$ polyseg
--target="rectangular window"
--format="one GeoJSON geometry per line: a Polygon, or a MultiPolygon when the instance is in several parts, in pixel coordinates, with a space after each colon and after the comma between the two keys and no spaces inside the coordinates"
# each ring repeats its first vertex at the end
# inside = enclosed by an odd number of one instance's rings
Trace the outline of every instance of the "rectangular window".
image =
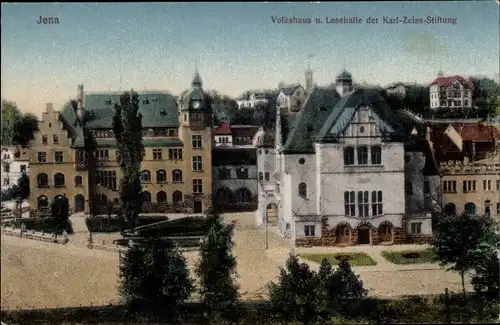
{"type": "Polygon", "coordinates": [[[483,184],[484,190],[489,191],[493,190],[492,189],[491,182],[491,180],[486,180],[482,182],[484,183],[483,184]]]}
{"type": "Polygon", "coordinates": [[[63,152],[61,151],[58,151],[54,152],[54,162],[57,163],[62,163],[63,161],[63,152]]]}
{"type": "Polygon", "coordinates": [[[414,234],[421,234],[421,229],[422,223],[411,223],[411,233],[414,234]]]}
{"type": "Polygon", "coordinates": [[[10,183],[9,178],[4,178],[3,185],[6,186],[10,185],[10,183]]]}
{"type": "Polygon", "coordinates": [[[305,225],[304,228],[304,233],[306,237],[315,237],[315,226],[313,225],[305,225]]]}
{"type": "Polygon", "coordinates": [[[369,192],[367,191],[358,191],[358,216],[361,218],[365,218],[369,217],[369,209],[370,205],[369,198],[369,192]]]}
{"type": "Polygon", "coordinates": [[[382,191],[372,191],[371,196],[372,194],[372,216],[378,216],[383,214],[383,202],[382,191]]]}
{"type": "Polygon", "coordinates": [[[380,165],[381,163],[381,147],[379,146],[375,146],[371,147],[371,164],[374,165],[380,165]]]}
{"type": "Polygon", "coordinates": [[[169,149],[169,160],[182,160],[182,149],[169,149]]]}
{"type": "Polygon", "coordinates": [[[270,174],[271,173],[267,172],[265,174],[265,181],[268,182],[270,181],[270,174]]]}
{"type": "Polygon", "coordinates": [[[86,162],[87,158],[86,153],[84,150],[78,150],[75,152],[76,156],[76,161],[79,162],[86,162]]]}
{"type": "Polygon", "coordinates": [[[97,184],[105,188],[113,191],[117,189],[117,182],[116,171],[97,171],[97,184]]]}
{"type": "Polygon", "coordinates": [[[202,142],[202,135],[193,135],[192,138],[192,148],[197,149],[201,149],[203,147],[202,142]]]}
{"type": "Polygon", "coordinates": [[[497,213],[496,211],[497,216],[500,216],[500,203],[498,203],[497,202],[496,207],[497,213]]]}
{"type": "Polygon", "coordinates": [[[3,164],[4,172],[6,173],[10,173],[10,165],[5,163],[3,164]]]}
{"type": "Polygon", "coordinates": [[[59,144],[59,136],[55,134],[53,136],[53,144],[59,144]]]}
{"type": "Polygon", "coordinates": [[[424,181],[424,194],[430,194],[430,185],[429,181],[424,181]]]}
{"type": "Polygon", "coordinates": [[[358,147],[357,150],[358,165],[367,165],[368,163],[368,150],[366,146],[360,146],[362,147],[358,147]]]}
{"type": "Polygon", "coordinates": [[[465,193],[472,192],[476,192],[476,181],[474,180],[470,180],[466,181],[463,181],[463,192],[465,193]]]}
{"type": "Polygon", "coordinates": [[[38,152],[38,163],[46,163],[46,152],[38,152]]]}
{"type": "Polygon", "coordinates": [[[443,192],[448,193],[456,193],[456,181],[443,181],[443,192]]]}
{"type": "Polygon", "coordinates": [[[192,170],[195,171],[201,171],[203,170],[202,157],[200,156],[194,156],[192,159],[192,170]]]}
{"type": "Polygon", "coordinates": [[[194,179],[193,182],[193,193],[200,194],[204,193],[203,192],[203,184],[201,179],[194,179]]]}
{"type": "Polygon", "coordinates": [[[500,180],[497,180],[496,183],[496,190],[499,191],[500,191],[500,180]]]}
{"type": "Polygon", "coordinates": [[[97,150],[96,153],[96,159],[99,161],[109,161],[109,151],[107,150],[97,150]]]}
{"type": "Polygon", "coordinates": [[[20,165],[20,169],[21,173],[26,173],[27,171],[27,166],[23,164],[24,165],[20,165]]]}
{"type": "Polygon", "coordinates": [[[220,168],[219,171],[219,180],[227,180],[231,178],[231,176],[230,169],[226,168],[220,168]]]}
{"type": "Polygon", "coordinates": [[[345,215],[348,216],[352,217],[355,216],[355,210],[356,205],[355,198],[355,192],[353,191],[347,191],[345,192],[344,193],[344,199],[345,211],[345,215]]]}
{"type": "Polygon", "coordinates": [[[48,136],[46,135],[42,135],[42,144],[48,144],[48,136]]]}
{"type": "Polygon", "coordinates": [[[237,178],[240,179],[248,179],[249,177],[248,170],[247,168],[239,167],[235,170],[237,170],[237,178]]]}
{"type": "Polygon", "coordinates": [[[153,149],[153,160],[162,160],[162,149],[153,149]]]}

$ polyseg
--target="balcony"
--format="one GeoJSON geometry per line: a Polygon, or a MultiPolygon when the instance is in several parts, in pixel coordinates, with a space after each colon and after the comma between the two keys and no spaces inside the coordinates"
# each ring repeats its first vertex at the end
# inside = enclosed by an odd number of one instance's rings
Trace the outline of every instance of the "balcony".
{"type": "Polygon", "coordinates": [[[76,161],[75,164],[75,170],[78,171],[86,171],[88,168],[88,162],[86,161],[76,161]]]}

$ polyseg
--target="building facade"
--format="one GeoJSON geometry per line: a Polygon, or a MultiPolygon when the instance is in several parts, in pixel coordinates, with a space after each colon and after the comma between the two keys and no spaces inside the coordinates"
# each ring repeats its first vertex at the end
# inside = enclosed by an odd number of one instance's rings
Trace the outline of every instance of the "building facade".
{"type": "Polygon", "coordinates": [[[458,75],[446,77],[440,72],[435,80],[429,84],[430,102],[430,108],[434,110],[447,109],[469,109],[473,108],[472,93],[474,86],[471,82],[458,75]]]}
{"type": "MultiPolygon", "coordinates": [[[[420,242],[429,240],[432,235],[432,213],[436,206],[436,200],[425,200],[426,196],[438,195],[439,180],[436,169],[426,155],[430,144],[423,135],[415,136],[402,126],[398,115],[387,106],[377,91],[365,89],[352,90],[348,85],[346,72],[336,78],[343,82],[337,90],[326,88],[313,90],[310,104],[306,103],[294,123],[283,147],[275,145],[276,152],[274,182],[270,182],[268,191],[258,197],[268,200],[271,192],[277,199],[277,226],[282,234],[289,237],[298,246],[321,246],[420,242]]],[[[265,222],[267,209],[261,203],[256,218],[257,224],[265,222]]]]}
{"type": "Polygon", "coordinates": [[[223,122],[213,130],[214,140],[212,158],[213,186],[214,200],[213,204],[220,211],[241,211],[245,210],[252,211],[256,209],[257,201],[257,190],[258,176],[256,157],[257,138],[264,132],[261,127],[246,125],[233,125],[223,122]]]}
{"type": "Polygon", "coordinates": [[[275,98],[276,98],[276,94],[268,92],[259,92],[247,91],[241,96],[236,99],[237,104],[239,109],[248,108],[254,108],[260,104],[265,104],[272,103],[275,98]]]}
{"type": "Polygon", "coordinates": [[[1,165],[2,191],[7,190],[16,184],[23,173],[29,174],[29,156],[28,149],[15,146],[6,146],[1,148],[1,165]]]}
{"type": "MultiPolygon", "coordinates": [[[[119,202],[118,187],[122,175],[118,163],[120,158],[116,149],[116,140],[113,131],[114,104],[129,100],[118,93],[101,93],[85,94],[80,84],[76,104],[69,103],[59,113],[49,103],[39,125],[40,130],[32,143],[30,160],[31,166],[30,180],[31,188],[30,203],[32,207],[45,208],[59,195],[66,195],[74,212],[103,213],[119,202]]],[[[201,213],[211,209],[211,152],[212,146],[211,105],[203,90],[200,76],[197,72],[192,83],[190,92],[178,102],[170,93],[138,93],[139,112],[142,116],[144,150],[141,165],[141,182],[143,186],[144,197],[143,212],[172,211],[194,213],[201,213]]]]}
{"type": "Polygon", "coordinates": [[[295,113],[299,111],[304,103],[306,98],[307,94],[306,90],[299,84],[294,84],[296,85],[291,85],[283,87],[278,91],[277,100],[277,104],[279,108],[280,108],[282,112],[287,111],[290,113],[295,113]]]}

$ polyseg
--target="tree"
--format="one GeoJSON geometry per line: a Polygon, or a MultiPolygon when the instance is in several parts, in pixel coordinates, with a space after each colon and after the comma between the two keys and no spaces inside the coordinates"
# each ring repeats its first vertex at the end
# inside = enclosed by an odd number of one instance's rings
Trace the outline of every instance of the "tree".
{"type": "Polygon", "coordinates": [[[333,274],[329,282],[331,292],[330,293],[338,307],[338,310],[344,313],[356,312],[358,309],[360,301],[367,295],[368,291],[363,286],[363,282],[359,279],[359,275],[357,275],[353,272],[347,259],[342,259],[340,262],[338,267],[333,274]]]}
{"type": "Polygon", "coordinates": [[[308,265],[304,263],[299,263],[298,259],[296,255],[290,254],[286,264],[286,268],[281,268],[278,283],[271,282],[268,286],[269,292],[269,302],[273,309],[280,314],[286,321],[297,320],[306,323],[314,319],[316,315],[316,300],[317,283],[318,279],[315,272],[310,270],[308,265]]]}
{"type": "Polygon", "coordinates": [[[12,144],[14,135],[14,126],[18,120],[22,119],[22,114],[18,107],[16,103],[11,101],[6,100],[2,100],[2,107],[1,114],[2,118],[1,121],[1,141],[2,145],[8,145],[12,144]]]}
{"type": "Polygon", "coordinates": [[[276,124],[276,112],[275,107],[273,107],[271,103],[260,103],[256,105],[253,114],[253,124],[263,127],[264,131],[268,131],[275,128],[276,124]]]}
{"type": "Polygon", "coordinates": [[[120,293],[123,300],[127,303],[133,306],[140,303],[143,306],[148,305],[157,308],[165,309],[168,316],[177,311],[180,304],[190,297],[194,289],[193,282],[189,277],[189,271],[187,267],[186,260],[183,256],[174,246],[173,242],[157,239],[152,239],[140,245],[135,245],[129,248],[124,255],[120,268],[120,293]]]}
{"type": "Polygon", "coordinates": [[[477,249],[475,258],[474,271],[471,282],[475,291],[478,293],[484,293],[487,299],[497,301],[500,296],[500,262],[497,250],[490,246],[485,244],[483,244],[477,249]]]}
{"type": "Polygon", "coordinates": [[[474,86],[472,96],[474,104],[479,110],[478,115],[485,118],[485,117],[489,116],[491,117],[497,115],[500,103],[499,101],[500,91],[500,85],[492,79],[484,77],[471,77],[470,80],[474,86]]]}
{"type": "Polygon", "coordinates": [[[39,130],[38,125],[38,118],[32,114],[25,114],[21,119],[17,120],[14,125],[13,138],[13,142],[20,145],[24,148],[28,146],[30,141],[34,140],[36,132],[40,131],[39,130]]]}
{"type": "Polygon", "coordinates": [[[436,228],[436,235],[432,242],[432,248],[436,256],[434,260],[443,266],[449,266],[447,270],[457,271],[460,274],[462,282],[463,293],[466,294],[465,283],[465,273],[475,268],[475,261],[481,249],[486,244],[495,247],[500,243],[499,237],[494,230],[495,223],[491,217],[485,216],[476,216],[465,213],[458,216],[443,216],[439,221],[436,228]]]}
{"type": "Polygon", "coordinates": [[[138,113],[139,107],[139,98],[136,92],[126,92],[120,96],[120,104],[115,104],[115,111],[113,119],[113,130],[116,138],[117,156],[118,163],[122,171],[122,177],[120,181],[119,196],[120,194],[122,216],[124,223],[128,229],[134,228],[138,217],[141,211],[143,200],[142,186],[140,180],[140,167],[143,157],[142,130],[142,115],[138,113]]]}
{"type": "Polygon", "coordinates": [[[234,321],[237,316],[238,307],[238,287],[235,281],[237,261],[232,253],[232,249],[234,245],[232,238],[234,231],[234,224],[225,225],[221,217],[216,214],[211,214],[207,220],[209,229],[207,237],[204,239],[200,247],[200,258],[196,266],[195,272],[199,279],[201,301],[204,305],[208,313],[209,317],[218,316],[234,321]]]}
{"type": "Polygon", "coordinates": [[[281,121],[281,125],[282,143],[283,141],[282,146],[285,143],[290,131],[290,124],[286,114],[281,114],[280,123],[281,121]]]}
{"type": "Polygon", "coordinates": [[[324,318],[330,315],[332,310],[335,306],[335,294],[333,290],[332,280],[333,270],[332,266],[325,257],[322,261],[317,275],[318,279],[317,294],[316,298],[317,300],[316,305],[318,314],[324,318]]]}
{"type": "Polygon", "coordinates": [[[15,200],[16,198],[16,203],[18,207],[19,215],[22,216],[22,204],[24,200],[28,198],[30,194],[30,184],[28,175],[24,172],[23,172],[20,178],[19,178],[15,187],[14,194],[15,200]]]}
{"type": "Polygon", "coordinates": [[[234,111],[232,116],[230,117],[231,123],[231,124],[236,125],[256,125],[253,117],[254,113],[254,109],[243,108],[242,109],[234,111]]]}

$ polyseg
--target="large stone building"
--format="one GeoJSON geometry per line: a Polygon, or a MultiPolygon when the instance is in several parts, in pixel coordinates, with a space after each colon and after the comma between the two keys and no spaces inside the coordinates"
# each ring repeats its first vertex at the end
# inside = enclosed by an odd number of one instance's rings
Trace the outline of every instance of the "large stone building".
{"type": "Polygon", "coordinates": [[[436,158],[440,165],[440,174],[442,181],[443,200],[441,203],[446,214],[454,214],[466,211],[472,214],[489,215],[500,218],[500,130],[495,126],[479,124],[449,124],[447,125],[434,125],[430,137],[433,145],[436,158]]]}
{"type": "Polygon", "coordinates": [[[226,211],[230,211],[255,210],[257,203],[257,181],[262,175],[258,176],[256,158],[256,150],[257,142],[263,131],[261,127],[246,125],[233,125],[223,122],[213,130],[214,140],[212,157],[213,175],[213,182],[214,204],[219,210],[226,211]]]}
{"type": "Polygon", "coordinates": [[[23,173],[29,173],[29,156],[28,149],[17,146],[2,146],[1,151],[1,171],[2,185],[1,187],[2,191],[6,190],[17,184],[19,179],[23,173]]]}
{"type": "MultiPolygon", "coordinates": [[[[71,208],[75,211],[102,213],[118,202],[118,188],[122,174],[117,162],[116,140],[112,128],[115,103],[125,100],[120,93],[101,93],[85,94],[82,85],[78,89],[77,107],[69,103],[59,113],[49,103],[39,124],[39,131],[31,144],[30,171],[31,192],[30,203],[32,207],[44,208],[59,195],[65,195],[69,199],[71,208]]],[[[189,93],[177,101],[170,93],[138,93],[139,112],[142,116],[144,156],[141,166],[141,178],[144,194],[143,211],[172,211],[199,213],[206,211],[211,208],[212,173],[211,168],[212,136],[212,117],[210,100],[203,91],[201,78],[196,71],[189,93]]]]}
{"type": "MultiPolygon", "coordinates": [[[[364,89],[353,90],[350,74],[345,71],[337,78],[337,90],[329,88],[314,89],[295,120],[284,145],[280,146],[280,127],[276,126],[277,132],[274,148],[275,156],[273,181],[262,185],[263,194],[259,195],[267,206],[260,204],[257,214],[257,224],[265,223],[269,204],[277,203],[277,222],[280,232],[294,241],[295,245],[340,245],[417,242],[428,240],[432,234],[432,213],[436,207],[435,201],[425,201],[426,195],[437,194],[439,179],[434,161],[427,158],[431,143],[426,138],[426,128],[392,111],[376,90],[364,89]]],[[[270,162],[262,161],[264,168],[270,167],[270,162]]]]}

